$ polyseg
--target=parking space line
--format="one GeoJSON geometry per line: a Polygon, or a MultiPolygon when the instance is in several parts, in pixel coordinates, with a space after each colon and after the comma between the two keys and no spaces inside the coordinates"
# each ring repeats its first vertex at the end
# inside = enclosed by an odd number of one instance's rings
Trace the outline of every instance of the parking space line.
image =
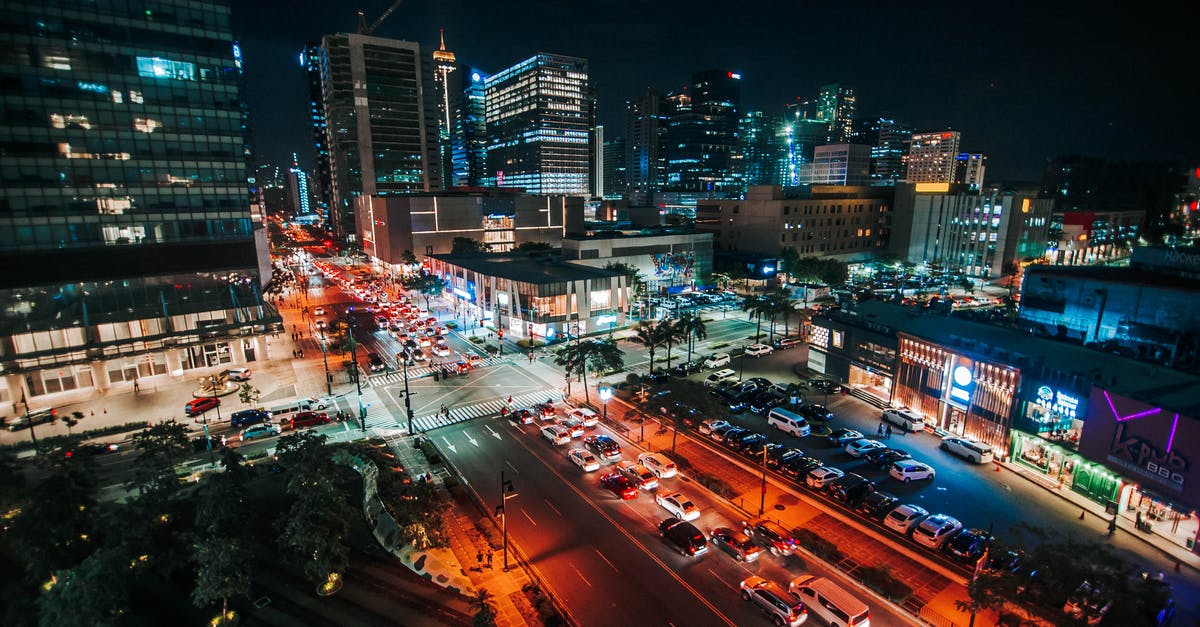
{"type": "Polygon", "coordinates": [[[597,549],[595,549],[596,554],[607,564],[614,570],[615,573],[620,571],[597,549]]]}
{"type": "Polygon", "coordinates": [[[584,575],[577,569],[573,563],[569,563],[570,566],[583,581],[590,587],[592,587],[592,585],[584,575]]]}

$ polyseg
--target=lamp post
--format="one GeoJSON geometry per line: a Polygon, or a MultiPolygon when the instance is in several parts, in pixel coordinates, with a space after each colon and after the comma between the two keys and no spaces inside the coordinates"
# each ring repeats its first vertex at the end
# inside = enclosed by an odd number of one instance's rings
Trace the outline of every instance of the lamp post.
{"type": "Polygon", "coordinates": [[[607,421],[607,404],[613,395],[613,389],[607,385],[603,385],[598,388],[598,395],[602,403],[603,411],[603,419],[607,421]]]}
{"type": "Polygon", "coordinates": [[[768,449],[764,446],[762,449],[761,470],[761,484],[759,516],[763,516],[765,509],[765,499],[767,483],[766,465],[767,453],[768,449]]]}
{"type": "Polygon", "coordinates": [[[320,336],[324,369],[327,388],[327,395],[332,395],[331,384],[331,377],[329,370],[327,356],[326,338],[324,332],[322,331],[320,336]]]}
{"type": "Polygon", "coordinates": [[[503,539],[503,572],[508,572],[509,568],[508,561],[508,541],[507,528],[506,501],[517,496],[512,481],[505,478],[504,470],[501,470],[501,491],[502,501],[496,508],[496,515],[501,516],[503,539]]]}
{"type": "MultiPolygon", "coordinates": [[[[210,464],[215,468],[215,457],[212,450],[212,441],[209,432],[207,417],[207,413],[203,411],[202,415],[205,434],[206,445],[210,458],[210,464]]],[[[216,403],[215,408],[217,412],[218,422],[221,422],[219,407],[219,400],[216,395],[216,387],[217,375],[210,375],[209,378],[211,397],[216,403]]]]}
{"type": "Polygon", "coordinates": [[[357,345],[354,339],[353,332],[355,324],[352,316],[353,306],[348,309],[348,330],[352,356],[352,362],[353,374],[356,385],[359,409],[360,425],[360,430],[365,433],[365,408],[362,400],[361,375],[357,359],[357,345]]]}
{"type": "Polygon", "coordinates": [[[396,354],[398,360],[402,365],[405,389],[404,387],[405,404],[407,419],[407,428],[410,435],[413,433],[413,412],[410,399],[411,393],[409,389],[408,362],[408,356],[403,352],[396,354]]]}

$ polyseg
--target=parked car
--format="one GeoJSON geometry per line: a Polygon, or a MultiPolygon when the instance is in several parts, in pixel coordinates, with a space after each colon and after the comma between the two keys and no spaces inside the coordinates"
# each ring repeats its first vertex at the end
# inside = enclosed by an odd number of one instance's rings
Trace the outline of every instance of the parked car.
{"type": "Polygon", "coordinates": [[[906,459],[910,459],[911,455],[907,452],[899,449],[885,447],[885,448],[869,451],[862,456],[867,462],[875,465],[881,468],[888,468],[893,462],[906,459]]]}
{"type": "Polygon", "coordinates": [[[803,339],[799,337],[785,337],[775,339],[773,343],[774,348],[779,349],[787,349],[796,347],[804,343],[803,339]]]}
{"type": "Polygon", "coordinates": [[[861,498],[855,506],[855,510],[861,514],[869,518],[880,519],[899,503],[899,498],[887,492],[877,490],[873,490],[861,498]]]}
{"type": "Polygon", "coordinates": [[[792,459],[780,465],[779,470],[782,474],[798,481],[802,480],[812,470],[822,466],[823,462],[819,458],[805,456],[801,456],[792,459]]]}
{"type": "Polygon", "coordinates": [[[769,442],[768,436],[754,432],[749,432],[742,435],[729,443],[734,450],[740,452],[745,453],[756,446],[769,442]]]}
{"type": "Polygon", "coordinates": [[[647,468],[641,464],[629,461],[622,461],[617,464],[617,471],[622,473],[626,476],[640,489],[649,491],[658,487],[660,483],[657,477],[647,468]]]}
{"type": "Polygon", "coordinates": [[[583,437],[586,431],[581,420],[571,417],[565,417],[558,419],[557,423],[568,431],[571,438],[573,439],[583,437]]]}
{"type": "Polygon", "coordinates": [[[728,421],[721,419],[711,419],[700,422],[698,429],[702,435],[710,435],[715,429],[732,426],[728,421]]]}
{"type": "Polygon", "coordinates": [[[682,555],[696,557],[704,554],[708,551],[707,540],[701,531],[689,522],[678,517],[671,517],[659,522],[659,532],[662,537],[676,547],[682,555]]]}
{"type": "Polygon", "coordinates": [[[809,471],[805,478],[805,484],[809,487],[818,490],[824,489],[834,481],[843,476],[844,472],[840,469],[824,466],[820,466],[809,471]]]}
{"type": "Polygon", "coordinates": [[[601,476],[599,482],[602,487],[608,490],[623,500],[628,500],[635,499],[638,495],[638,489],[629,478],[628,476],[618,472],[611,472],[601,476]]]}
{"type": "Polygon", "coordinates": [[[756,561],[763,550],[743,532],[725,527],[713,528],[710,537],[710,543],[731,556],[735,561],[749,563],[756,561]]]}
{"type": "Polygon", "coordinates": [[[282,431],[278,425],[267,423],[250,426],[240,433],[240,441],[245,441],[261,437],[267,437],[277,435],[282,431]]]}
{"type": "Polygon", "coordinates": [[[777,523],[764,519],[742,522],[742,531],[761,546],[776,556],[785,556],[793,554],[797,547],[797,542],[788,531],[777,523]]]}
{"type": "Polygon", "coordinates": [[[948,515],[939,513],[930,516],[921,521],[913,530],[912,536],[915,542],[928,548],[938,549],[963,527],[962,523],[948,515]]]}
{"type": "Polygon", "coordinates": [[[661,493],[656,495],[656,501],[660,507],[666,510],[674,516],[685,521],[689,521],[697,519],[700,515],[698,507],[687,497],[681,493],[676,492],[674,493],[661,493]]]}
{"type": "Polygon", "coordinates": [[[678,377],[685,377],[692,374],[700,372],[702,369],[702,363],[698,360],[680,362],[669,370],[669,374],[678,377]]]}
{"type": "Polygon", "coordinates": [[[855,503],[874,490],[874,483],[864,477],[855,473],[848,473],[836,480],[829,486],[828,490],[832,498],[847,504],[855,503]]]}
{"type": "Polygon", "coordinates": [[[242,367],[241,367],[224,370],[223,373],[230,381],[244,382],[250,380],[252,374],[251,369],[242,367]]]}
{"type": "Polygon", "coordinates": [[[826,394],[834,394],[841,393],[843,389],[841,385],[827,379],[813,379],[808,381],[809,387],[826,394]]]}
{"type": "Polygon", "coordinates": [[[835,417],[834,413],[826,408],[823,404],[808,403],[798,408],[798,413],[812,421],[819,422],[827,422],[832,421],[835,417]]]}
{"type": "Polygon", "coordinates": [[[726,434],[731,430],[739,428],[731,424],[727,423],[714,428],[708,433],[709,438],[718,442],[723,442],[726,434]]]}
{"type": "Polygon", "coordinates": [[[221,404],[219,398],[211,397],[203,397],[201,398],[196,398],[188,402],[185,406],[185,412],[187,416],[192,417],[199,415],[209,410],[217,407],[221,404]]]}
{"type": "Polygon", "coordinates": [[[752,603],[769,616],[776,625],[794,627],[803,623],[807,618],[807,611],[802,602],[794,595],[775,583],[758,576],[751,576],[740,583],[741,595],[744,600],[752,603]]]}
{"type": "Polygon", "coordinates": [[[734,370],[726,368],[712,373],[705,378],[704,385],[711,388],[723,382],[737,379],[737,375],[734,370]]]}
{"type": "Polygon", "coordinates": [[[756,343],[748,346],[744,349],[745,354],[749,356],[758,357],[772,353],[774,349],[770,346],[763,344],[756,343]]]}
{"type": "Polygon", "coordinates": [[[943,550],[958,562],[970,565],[974,565],[990,547],[995,538],[987,531],[979,529],[962,529],[956,534],[943,544],[943,550]]]}
{"type": "Polygon", "coordinates": [[[843,446],[853,441],[864,438],[862,433],[852,429],[842,428],[832,430],[827,437],[830,443],[837,446],[843,446]]]}
{"type": "Polygon", "coordinates": [[[649,452],[640,454],[637,461],[650,470],[654,475],[660,479],[664,479],[674,477],[678,471],[677,465],[673,462],[662,453],[652,453],[649,452]]]}
{"type": "Polygon", "coordinates": [[[784,446],[768,450],[766,463],[769,468],[778,469],[781,465],[799,457],[803,457],[804,453],[801,450],[784,446]]]}
{"type": "Polygon", "coordinates": [[[884,526],[898,533],[906,535],[922,520],[929,515],[927,510],[917,505],[907,504],[902,504],[892,509],[883,519],[884,526]]]}
{"type": "Polygon", "coordinates": [[[860,439],[847,443],[844,449],[846,453],[855,458],[859,458],[873,450],[885,449],[888,447],[880,441],[866,438],[860,438],[860,439]]]}
{"type": "Polygon", "coordinates": [[[928,465],[918,461],[910,459],[906,459],[893,462],[889,469],[889,473],[892,478],[907,483],[913,480],[923,480],[927,479],[932,480],[936,474],[933,468],[928,465]]]}
{"type": "Polygon", "coordinates": [[[599,470],[600,464],[596,456],[591,452],[581,448],[570,449],[567,455],[570,460],[581,469],[586,472],[593,472],[599,470]]]}
{"type": "Polygon", "coordinates": [[[889,408],[883,410],[881,416],[882,420],[897,427],[902,431],[911,433],[924,430],[924,419],[922,415],[906,408],[889,408]]]}
{"type": "Polygon", "coordinates": [[[992,462],[994,457],[992,448],[980,442],[967,438],[949,436],[942,439],[939,447],[940,449],[962,457],[973,463],[979,464],[992,462]]]}

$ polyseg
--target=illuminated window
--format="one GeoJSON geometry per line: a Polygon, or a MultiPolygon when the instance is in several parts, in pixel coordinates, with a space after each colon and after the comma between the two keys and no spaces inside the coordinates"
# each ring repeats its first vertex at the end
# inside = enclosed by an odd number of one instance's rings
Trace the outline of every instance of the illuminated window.
{"type": "Polygon", "coordinates": [[[146,133],[151,133],[163,126],[158,121],[150,118],[134,118],[134,123],[133,125],[135,130],[146,133]]]}
{"type": "Polygon", "coordinates": [[[87,116],[83,115],[71,114],[65,115],[53,113],[49,115],[51,127],[60,129],[67,128],[80,128],[86,130],[91,130],[91,125],[87,116]]]}
{"type": "Polygon", "coordinates": [[[140,104],[144,102],[143,93],[139,91],[131,90],[129,93],[130,101],[134,103],[140,104]]]}
{"type": "Polygon", "coordinates": [[[156,57],[144,57],[138,56],[137,61],[138,76],[149,78],[162,78],[180,80],[196,80],[196,67],[193,63],[178,61],[156,57]]]}
{"type": "Polygon", "coordinates": [[[65,51],[55,50],[44,55],[42,59],[42,67],[50,69],[61,70],[72,70],[70,57],[65,51]]]}
{"type": "Polygon", "coordinates": [[[113,102],[119,104],[123,103],[123,93],[118,90],[113,90],[111,94],[113,102]]]}
{"type": "Polygon", "coordinates": [[[607,309],[611,307],[611,296],[609,290],[590,291],[589,300],[591,309],[594,310],[607,309]]]}
{"type": "Polygon", "coordinates": [[[838,331],[831,331],[832,338],[831,342],[832,346],[839,349],[843,347],[844,339],[844,332],[838,331]]]}

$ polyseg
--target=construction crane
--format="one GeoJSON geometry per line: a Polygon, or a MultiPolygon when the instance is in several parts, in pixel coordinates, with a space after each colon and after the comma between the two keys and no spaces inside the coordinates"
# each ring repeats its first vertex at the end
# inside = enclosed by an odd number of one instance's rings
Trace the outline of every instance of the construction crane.
{"type": "Polygon", "coordinates": [[[387,9],[369,26],[366,25],[364,12],[360,8],[357,13],[358,18],[357,33],[363,35],[373,35],[374,31],[378,28],[383,21],[387,18],[402,4],[404,0],[395,0],[391,6],[387,9]]]}

